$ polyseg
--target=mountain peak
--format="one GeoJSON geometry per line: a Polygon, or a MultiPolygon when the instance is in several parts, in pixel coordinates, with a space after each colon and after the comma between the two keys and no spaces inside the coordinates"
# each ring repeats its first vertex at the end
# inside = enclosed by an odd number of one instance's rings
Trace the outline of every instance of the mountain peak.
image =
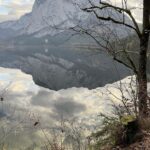
{"type": "MultiPolygon", "coordinates": [[[[35,0],[35,2],[32,9],[32,12],[27,15],[22,16],[19,20],[11,22],[12,23],[8,22],[0,24],[0,28],[5,29],[11,29],[15,31],[16,31],[17,35],[26,34],[31,35],[29,34],[33,34],[37,37],[39,37],[47,35],[54,35],[65,30],[62,30],[76,25],[79,21],[81,25],[83,25],[87,26],[92,23],[96,23],[98,22],[96,17],[94,16],[93,18],[93,14],[88,14],[83,12],[79,10],[79,8],[74,5],[71,1],[67,0],[35,0]]],[[[114,17],[117,17],[121,14],[115,14],[112,10],[108,10],[112,12],[105,12],[104,14],[113,14],[114,17]]],[[[115,27],[110,25],[109,27],[113,27],[112,28],[113,31],[115,27]]],[[[130,20],[126,17],[126,21],[130,20]]],[[[120,31],[117,33],[121,33],[120,31]]]]}
{"type": "Polygon", "coordinates": [[[34,9],[45,3],[47,0],[35,0],[34,4],[33,5],[33,9],[34,9]]]}

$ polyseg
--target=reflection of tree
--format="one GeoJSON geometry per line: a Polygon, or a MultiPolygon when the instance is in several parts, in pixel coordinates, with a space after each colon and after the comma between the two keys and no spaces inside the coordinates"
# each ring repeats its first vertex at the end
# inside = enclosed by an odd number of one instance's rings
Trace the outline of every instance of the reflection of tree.
{"type": "MultiPolygon", "coordinates": [[[[86,6],[82,6],[78,4],[81,10],[89,14],[91,14],[99,21],[104,23],[103,26],[107,26],[105,24],[112,22],[117,27],[121,26],[125,27],[124,32],[126,28],[128,28],[134,31],[137,35],[139,39],[140,43],[139,56],[138,62],[138,66],[137,68],[129,52],[127,52],[125,48],[119,52],[121,53],[125,56],[129,63],[129,65],[123,61],[124,60],[118,58],[116,54],[116,50],[111,47],[110,43],[111,37],[114,34],[110,33],[108,38],[103,39],[99,39],[97,38],[97,34],[94,34],[96,33],[91,30],[96,28],[92,26],[92,22],[88,29],[84,26],[78,25],[77,26],[72,28],[74,31],[79,32],[83,31],[82,32],[88,35],[94,39],[100,47],[104,48],[105,50],[113,56],[115,60],[127,66],[133,70],[137,77],[138,85],[138,99],[139,103],[138,108],[140,117],[145,117],[148,115],[148,111],[149,103],[147,92],[147,73],[146,75],[147,69],[147,62],[148,44],[149,38],[150,22],[149,17],[150,19],[150,1],[148,0],[143,0],[143,27],[142,32],[140,29],[136,20],[133,15],[131,7],[130,9],[126,0],[122,0],[122,5],[120,6],[114,5],[113,3],[101,0],[97,2],[90,0],[86,0],[87,4],[86,6]],[[126,18],[128,17],[129,19],[126,18]],[[130,23],[129,21],[130,18],[130,23]],[[106,42],[101,42],[104,41],[106,42]]],[[[99,26],[97,23],[97,28],[102,26],[99,26]]],[[[105,32],[107,31],[106,29],[105,32]]]]}

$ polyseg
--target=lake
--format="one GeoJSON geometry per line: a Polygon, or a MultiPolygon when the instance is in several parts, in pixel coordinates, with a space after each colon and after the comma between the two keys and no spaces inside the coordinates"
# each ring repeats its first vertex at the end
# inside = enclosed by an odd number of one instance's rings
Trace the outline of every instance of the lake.
{"type": "MultiPolygon", "coordinates": [[[[74,136],[72,131],[74,131],[81,134],[80,138],[84,139],[82,145],[85,146],[88,144],[85,141],[86,137],[90,135],[94,131],[98,130],[100,128],[101,120],[98,116],[101,112],[106,113],[111,113],[111,103],[110,99],[116,102],[118,101],[114,96],[110,94],[111,90],[115,95],[121,96],[120,91],[116,88],[120,82],[117,82],[113,84],[109,84],[104,87],[102,87],[91,90],[87,88],[77,88],[75,87],[66,89],[62,89],[58,91],[50,90],[39,86],[35,84],[31,75],[28,75],[17,69],[0,68],[0,94],[1,98],[0,107],[0,143],[1,147],[5,147],[13,149],[24,149],[33,148],[46,149],[44,143],[48,145],[49,141],[54,141],[52,140],[57,139],[59,144],[63,139],[67,144],[74,141],[66,138],[69,136],[74,136]]],[[[128,82],[125,78],[124,80],[128,82]]]]}

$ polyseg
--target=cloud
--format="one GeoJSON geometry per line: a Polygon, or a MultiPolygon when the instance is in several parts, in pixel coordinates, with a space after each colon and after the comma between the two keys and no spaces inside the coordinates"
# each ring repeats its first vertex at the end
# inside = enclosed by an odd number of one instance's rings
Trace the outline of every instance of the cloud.
{"type": "Polygon", "coordinates": [[[48,108],[47,107],[49,108],[52,104],[52,102],[55,98],[54,97],[55,95],[49,93],[49,92],[42,90],[41,90],[36,94],[38,95],[34,95],[32,98],[32,99],[31,103],[36,106],[40,106],[48,108]]]}
{"type": "Polygon", "coordinates": [[[23,113],[27,111],[30,112],[38,113],[42,118],[45,118],[45,120],[49,120],[51,115],[52,118],[59,115],[64,114],[64,116],[70,117],[83,115],[84,116],[95,114],[100,111],[101,101],[99,101],[99,96],[95,95],[92,90],[90,90],[86,88],[72,88],[64,90],[56,91],[49,90],[35,85],[30,75],[27,75],[16,69],[10,69],[0,68],[0,84],[2,89],[1,90],[8,86],[9,85],[8,90],[5,94],[3,94],[5,102],[6,103],[11,105],[11,107],[14,107],[16,112],[19,111],[23,111],[23,113]],[[12,82],[10,85],[8,83],[12,82]],[[46,118],[49,117],[49,119],[46,118]]]}
{"type": "Polygon", "coordinates": [[[62,94],[58,94],[59,92],[52,91],[40,90],[37,94],[33,96],[31,100],[31,104],[38,107],[43,107],[43,108],[51,110],[51,116],[56,119],[56,117],[61,117],[62,115],[66,118],[68,117],[72,117],[78,115],[79,115],[80,112],[85,112],[86,110],[86,105],[82,103],[78,103],[80,102],[74,100],[74,96],[72,91],[72,95],[70,95],[70,96],[64,93],[67,93],[67,91],[63,91],[65,92],[61,95],[62,94]],[[67,96],[64,96],[65,95],[67,96]]]}
{"type": "Polygon", "coordinates": [[[0,13],[0,22],[8,20],[14,20],[18,19],[18,18],[26,13],[30,12],[32,8],[34,1],[35,0],[8,0],[10,1],[6,0],[0,0],[0,8],[1,6],[0,13]],[[4,11],[2,11],[2,7],[4,10],[5,8],[5,13],[3,13],[4,11]]]}
{"type": "Polygon", "coordinates": [[[52,110],[53,109],[54,114],[58,114],[60,117],[61,115],[66,118],[68,117],[72,117],[77,114],[80,114],[80,112],[85,112],[86,108],[86,105],[80,103],[72,100],[68,98],[60,98],[62,99],[58,99],[53,106],[52,110]]]}

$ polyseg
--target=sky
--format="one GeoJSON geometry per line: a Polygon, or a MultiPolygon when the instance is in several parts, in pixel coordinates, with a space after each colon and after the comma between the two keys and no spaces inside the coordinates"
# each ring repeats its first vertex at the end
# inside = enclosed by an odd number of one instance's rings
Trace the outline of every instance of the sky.
{"type": "Polygon", "coordinates": [[[24,14],[31,11],[33,3],[34,3],[34,0],[0,0],[0,22],[8,20],[12,20],[17,19],[24,14]]]}

